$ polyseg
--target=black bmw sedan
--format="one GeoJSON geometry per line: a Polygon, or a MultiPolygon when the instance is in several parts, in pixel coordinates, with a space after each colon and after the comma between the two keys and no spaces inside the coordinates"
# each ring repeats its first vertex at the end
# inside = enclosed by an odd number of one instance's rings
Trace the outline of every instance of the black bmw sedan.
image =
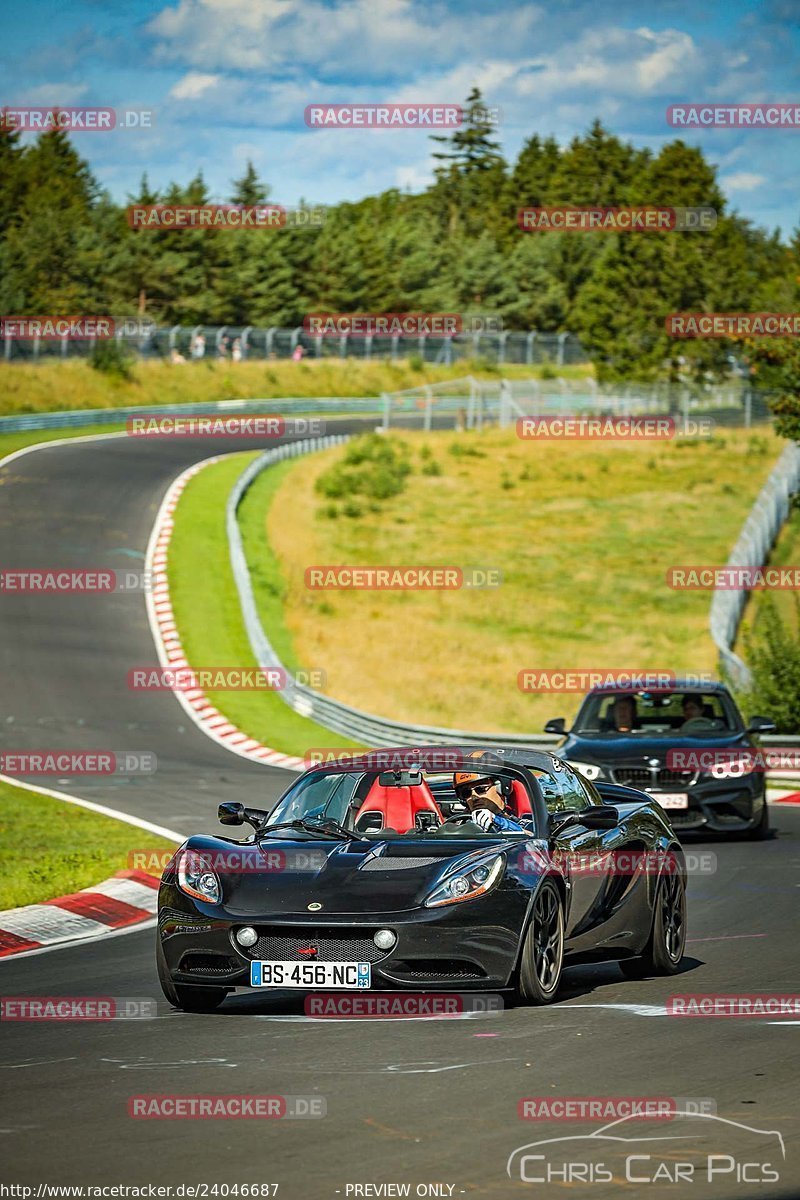
{"type": "Polygon", "coordinates": [[[569,731],[563,718],[547,721],[545,732],[565,735],[555,752],[590,780],[624,785],[648,792],[666,811],[675,830],[739,834],[759,841],[769,835],[765,774],[754,735],[774,731],[774,724],[765,717],[752,717],[747,726],[727,688],[720,682],[689,683],[677,680],[666,687],[638,690],[605,684],[588,692],[569,731]]]}

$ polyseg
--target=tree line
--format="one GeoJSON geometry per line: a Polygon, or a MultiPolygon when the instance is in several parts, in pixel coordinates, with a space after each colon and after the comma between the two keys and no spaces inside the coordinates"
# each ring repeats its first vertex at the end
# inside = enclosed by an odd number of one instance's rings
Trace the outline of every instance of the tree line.
{"type": "MultiPolygon", "coordinates": [[[[623,142],[598,121],[564,147],[533,132],[512,163],[505,159],[476,88],[466,102],[466,123],[448,136],[434,137],[435,180],[419,195],[392,189],[359,201],[326,206],[321,226],[252,231],[131,229],[125,215],[128,204],[207,204],[210,199],[202,174],[157,191],[143,178],[137,193],[121,206],[101,189],[63,130],[50,131],[24,146],[15,130],[0,129],[0,308],[5,314],[98,313],[146,316],[159,323],[297,326],[309,312],[459,312],[499,316],[507,329],[569,330],[578,336],[603,375],[638,377],[726,371],[732,349],[771,372],[774,355],[716,340],[674,341],[663,328],[668,313],[688,311],[791,311],[797,304],[799,234],[786,242],[730,210],[711,165],[700,150],[675,139],[655,153],[623,142]],[[562,204],[611,207],[632,205],[711,206],[719,215],[714,230],[692,233],[522,232],[516,219],[520,208],[562,204]]],[[[225,199],[237,204],[262,204],[271,192],[250,164],[225,199]]]]}

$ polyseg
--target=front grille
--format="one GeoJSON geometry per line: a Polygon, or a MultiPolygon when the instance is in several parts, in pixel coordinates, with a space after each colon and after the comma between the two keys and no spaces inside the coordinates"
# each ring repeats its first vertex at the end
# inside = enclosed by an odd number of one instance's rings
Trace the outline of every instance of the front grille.
{"type": "Polygon", "coordinates": [[[613,769],[613,779],[617,784],[639,788],[661,786],[667,787],[671,786],[688,787],[694,782],[695,773],[691,770],[685,771],[660,768],[654,771],[646,767],[618,767],[613,769]]]}
{"type": "Polygon", "coordinates": [[[432,865],[443,860],[437,857],[394,857],[378,856],[367,860],[361,868],[362,871],[385,871],[409,869],[432,865]]]}
{"type": "Polygon", "coordinates": [[[179,967],[179,972],[211,977],[229,974],[233,970],[239,965],[231,958],[224,956],[190,953],[182,958],[179,967]]]}
{"type": "Polygon", "coordinates": [[[484,977],[485,973],[474,964],[464,960],[442,960],[411,960],[393,963],[390,972],[392,976],[421,981],[459,980],[478,979],[484,977]]]}
{"type": "Polygon", "coordinates": [[[279,929],[263,927],[257,930],[259,935],[256,943],[245,951],[251,958],[273,961],[319,962],[342,961],[377,962],[387,954],[375,945],[372,935],[374,931],[338,929],[334,930],[314,928],[305,929],[290,933],[285,928],[279,929]],[[317,947],[317,954],[300,954],[300,948],[317,947]]]}

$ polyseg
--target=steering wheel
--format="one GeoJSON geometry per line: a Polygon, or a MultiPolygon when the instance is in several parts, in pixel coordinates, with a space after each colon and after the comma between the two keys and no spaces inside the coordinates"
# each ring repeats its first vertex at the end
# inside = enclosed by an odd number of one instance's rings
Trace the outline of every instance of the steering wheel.
{"type": "Polygon", "coordinates": [[[468,812],[466,813],[460,813],[452,815],[444,820],[439,827],[439,830],[443,830],[447,825],[459,826],[472,821],[472,814],[468,812]]]}

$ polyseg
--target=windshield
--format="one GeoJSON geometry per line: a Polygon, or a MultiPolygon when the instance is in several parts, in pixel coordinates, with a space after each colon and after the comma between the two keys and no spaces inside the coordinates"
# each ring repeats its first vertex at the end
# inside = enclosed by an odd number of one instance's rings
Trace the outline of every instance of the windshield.
{"type": "Polygon", "coordinates": [[[650,738],[696,737],[701,739],[740,732],[742,727],[733,703],[726,693],[696,691],[692,690],[660,691],[605,691],[589,695],[581,708],[572,731],[582,736],[607,738],[616,736],[650,738]]]}
{"type": "Polygon", "coordinates": [[[319,825],[320,833],[347,832],[359,837],[414,836],[438,837],[465,836],[482,838],[508,834],[532,837],[534,820],[530,792],[517,771],[487,763],[467,764],[459,776],[458,795],[454,780],[456,771],[414,769],[396,770],[320,768],[307,772],[287,792],[272,811],[261,833],[268,836],[270,830],[296,822],[299,836],[314,836],[314,827],[319,825]],[[485,807],[505,822],[501,831],[496,825],[486,831],[470,819],[471,812],[485,807]]]}

